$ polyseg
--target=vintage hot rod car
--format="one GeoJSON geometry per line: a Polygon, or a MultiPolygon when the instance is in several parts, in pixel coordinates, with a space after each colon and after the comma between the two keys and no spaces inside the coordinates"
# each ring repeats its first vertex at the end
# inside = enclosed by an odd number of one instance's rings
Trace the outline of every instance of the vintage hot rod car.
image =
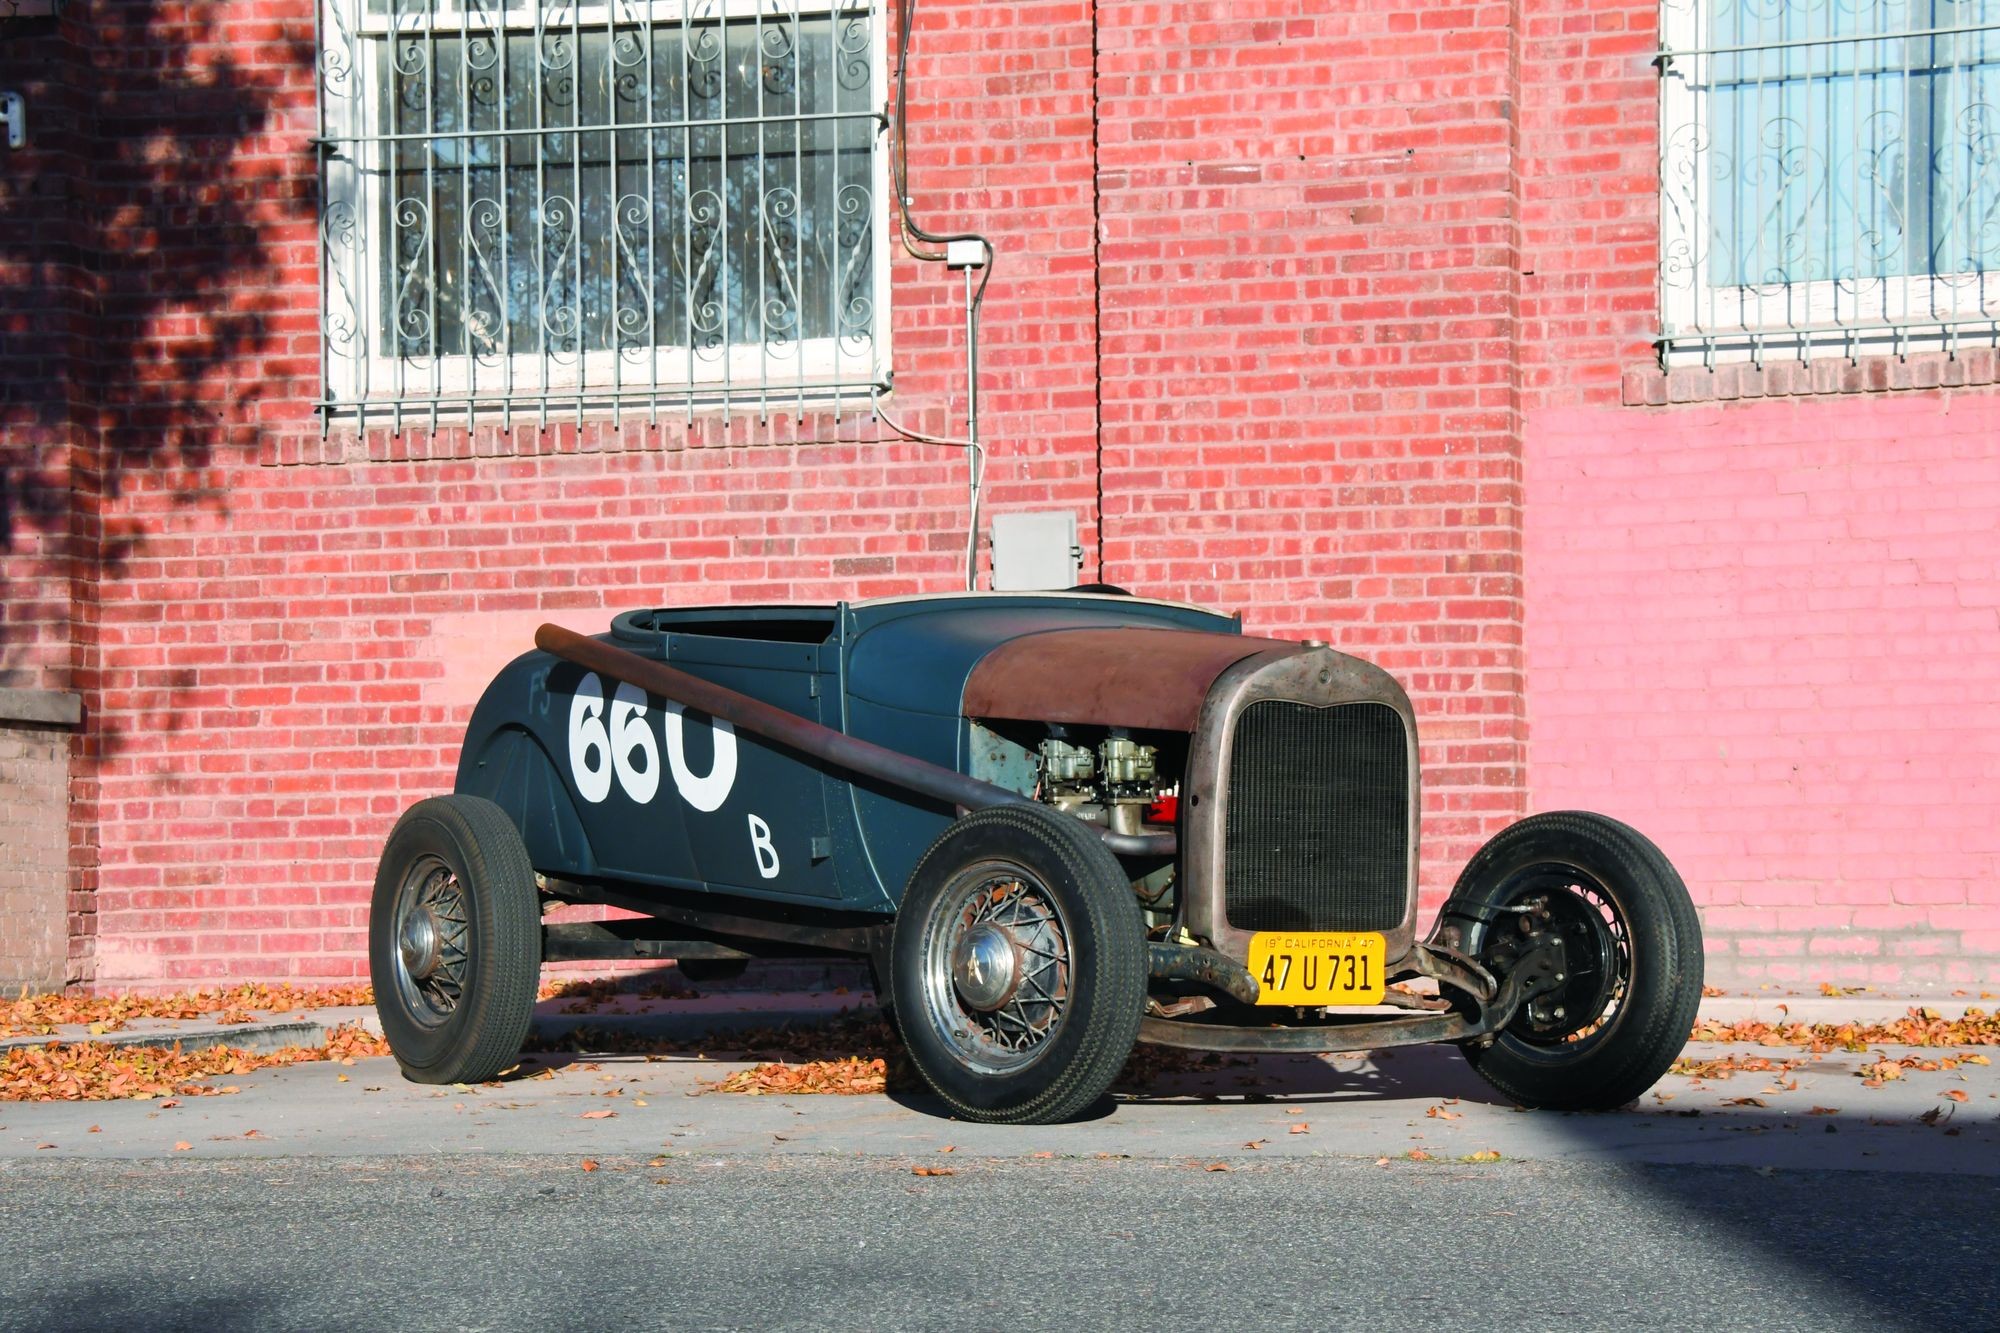
{"type": "Polygon", "coordinates": [[[662,958],[701,978],[755,957],[840,952],[869,958],[917,1068],[955,1115],[1037,1123],[1076,1116],[1104,1093],[1139,1040],[1222,1052],[1328,1051],[1452,1041],[1496,1088],[1525,1105],[1601,1109],[1629,1102],[1662,1073],[1688,1035],[1703,981],[1700,927],[1684,884],[1653,843],[1619,822],[1582,812],[1538,815],[1503,830],[1474,856],[1427,933],[1416,931],[1419,812],[1416,726],[1406,693],[1384,670],[1323,646],[1247,636],[1235,618],[1106,591],[922,596],[833,605],[668,608],[625,613],[594,639],[550,626],[492,682],[469,722],[453,795],[420,801],[389,836],[373,893],[370,963],[385,1033],[407,1077],[432,1083],[487,1079],[514,1061],[526,1034],[544,959],[662,958]],[[603,903],[645,915],[607,923],[544,925],[550,902],[603,903]]]}

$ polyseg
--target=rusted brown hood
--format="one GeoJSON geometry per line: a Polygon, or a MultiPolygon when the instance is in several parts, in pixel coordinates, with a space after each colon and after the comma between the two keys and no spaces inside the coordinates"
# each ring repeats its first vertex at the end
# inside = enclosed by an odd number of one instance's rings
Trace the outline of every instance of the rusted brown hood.
{"type": "Polygon", "coordinates": [[[1211,684],[1228,668],[1244,659],[1287,656],[1304,650],[1300,644],[1264,638],[1174,628],[1061,628],[1008,640],[979,659],[968,678],[963,700],[964,716],[1087,724],[1191,732],[1211,684]]]}

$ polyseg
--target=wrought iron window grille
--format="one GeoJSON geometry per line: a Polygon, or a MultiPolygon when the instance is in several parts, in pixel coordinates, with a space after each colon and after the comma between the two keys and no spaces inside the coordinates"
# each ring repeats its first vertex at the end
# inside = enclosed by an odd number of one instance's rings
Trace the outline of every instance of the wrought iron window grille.
{"type": "Polygon", "coordinates": [[[1896,354],[2000,343],[2000,0],[1663,0],[1661,23],[1661,241],[1659,279],[1661,361],[1667,366],[1768,358],[1896,354]]]}
{"type": "Polygon", "coordinates": [[[553,414],[726,411],[864,410],[889,381],[883,24],[875,0],[323,0],[318,15],[323,416],[404,422],[526,414],[545,426],[553,414]]]}

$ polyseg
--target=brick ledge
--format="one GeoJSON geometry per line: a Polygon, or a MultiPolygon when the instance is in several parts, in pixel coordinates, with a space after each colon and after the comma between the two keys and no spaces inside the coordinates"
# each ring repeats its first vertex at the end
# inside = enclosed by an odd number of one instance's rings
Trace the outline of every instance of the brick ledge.
{"type": "Polygon", "coordinates": [[[1775,357],[1762,363],[1740,362],[1662,370],[1656,366],[1636,367],[1623,372],[1620,399],[1625,406],[1662,406],[1782,397],[1985,387],[2000,383],[2000,353],[1992,348],[1974,348],[1952,355],[1940,352],[1859,358],[1824,357],[1808,362],[1775,357]]]}

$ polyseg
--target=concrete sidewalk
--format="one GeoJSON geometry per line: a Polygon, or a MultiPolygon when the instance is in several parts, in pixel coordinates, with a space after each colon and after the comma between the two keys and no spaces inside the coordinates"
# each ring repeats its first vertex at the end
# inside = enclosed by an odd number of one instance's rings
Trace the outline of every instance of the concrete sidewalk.
{"type": "MultiPolygon", "coordinates": [[[[406,1083],[391,1058],[295,1065],[228,1077],[237,1094],[148,1101],[0,1103],[0,1158],[165,1158],[491,1154],[721,1155],[734,1159],[821,1152],[945,1162],[966,1155],[1199,1158],[1224,1164],[1327,1155],[1456,1164],[1485,1152],[1516,1160],[1666,1163],[2000,1175],[2000,1066],[1908,1067],[1871,1087],[1863,1075],[1878,1054],[1697,1042],[1686,1052],[1700,1076],[1670,1074],[1631,1111],[1595,1116],[1522,1113],[1491,1092],[1453,1048],[1419,1047],[1357,1055],[1211,1059],[1116,1096],[1095,1118],[1057,1127],[993,1127],[950,1121],[927,1095],[749,1096],[712,1092],[713,1085],[746,1066],[701,1053],[596,1055],[560,1050],[525,1057],[520,1072],[493,1084],[439,1088],[406,1083]]],[[[668,1000],[543,1001],[535,1021],[538,1044],[556,1046],[581,1027],[581,1051],[617,1049],[621,1038],[692,1042],[750,1028],[806,1028],[873,1007],[866,992],[740,992],[668,1000]]],[[[374,1018],[371,1010],[333,1009],[270,1016],[251,1024],[143,1023],[96,1040],[313,1044],[306,1032],[374,1018]]],[[[1717,997],[1702,1012],[1724,1021],[1878,1021],[1902,1016],[1907,997],[1717,997]]],[[[1950,1050],[1879,1047],[1877,1052],[1938,1065],[1950,1050]]],[[[1981,1005],[1962,999],[1929,1005],[1947,1018],[1981,1005]]]]}

